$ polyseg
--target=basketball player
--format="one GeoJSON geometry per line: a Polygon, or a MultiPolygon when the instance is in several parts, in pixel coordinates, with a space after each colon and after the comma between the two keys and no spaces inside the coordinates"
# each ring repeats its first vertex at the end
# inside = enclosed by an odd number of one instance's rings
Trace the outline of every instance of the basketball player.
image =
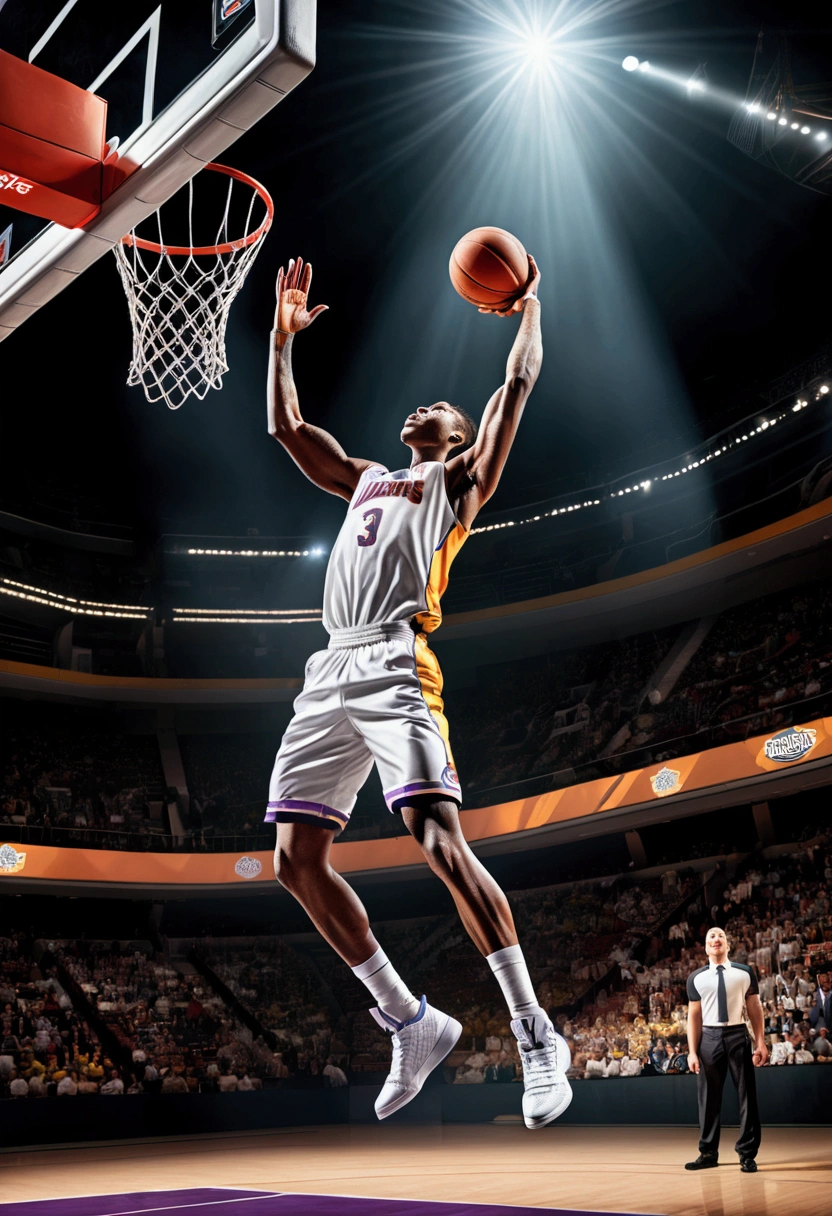
{"type": "Polygon", "coordinates": [[[462,1033],[459,1022],[414,995],[378,945],[360,899],[330,865],[331,841],[344,827],[373,763],[377,764],[389,811],[400,814],[432,869],[448,887],[467,932],[492,969],[506,998],[524,1069],[523,1110],[527,1127],[540,1128],[561,1115],[573,1097],[565,1072],[571,1062],[569,1050],[536,999],[506,897],[466,844],[459,823],[460,790],[443,710],[441,671],[426,638],[441,622],[440,602],[452,563],[483,504],[494,494],[542,359],[537,267],[530,257],[530,284],[524,296],[500,316],[522,313],[503,383],[488,402],[479,428],[464,411],[443,401],[418,409],[406,418],[400,439],[411,451],[410,467],[391,471],[377,462],[349,457],[330,434],[303,421],[290,363],[294,336],[308,327],[326,306],[306,309],[313,268],[298,259],[279,271],[268,390],[268,427],[310,481],[349,502],[345,520],[330,556],[324,593],[323,619],[330,645],[307,661],[304,685],[275,761],[266,820],[277,823],[275,870],[278,881],[298,898],[319,931],[364,983],[378,1004],[370,1013],[392,1037],[393,1065],[374,1108],[381,1120],[410,1102],[462,1033]]]}

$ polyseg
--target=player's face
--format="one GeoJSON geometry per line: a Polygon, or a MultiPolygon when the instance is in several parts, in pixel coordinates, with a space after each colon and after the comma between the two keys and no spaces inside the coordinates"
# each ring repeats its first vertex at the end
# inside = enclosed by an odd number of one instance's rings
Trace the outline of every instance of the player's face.
{"type": "Polygon", "coordinates": [[[461,442],[464,433],[460,426],[460,421],[453,407],[448,402],[438,402],[428,407],[420,407],[406,419],[401,435],[402,442],[410,446],[425,446],[438,447],[449,443],[454,446],[453,436],[458,436],[457,442],[461,442]]]}

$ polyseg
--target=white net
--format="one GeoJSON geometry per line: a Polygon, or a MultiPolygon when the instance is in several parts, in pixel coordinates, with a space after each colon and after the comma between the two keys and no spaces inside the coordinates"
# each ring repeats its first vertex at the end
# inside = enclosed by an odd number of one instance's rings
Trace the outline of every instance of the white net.
{"type": "Polygon", "coordinates": [[[210,389],[221,389],[223,376],[228,370],[225,339],[229,310],[245,280],[272,220],[271,201],[265,191],[250,179],[222,167],[205,166],[229,174],[223,215],[212,246],[196,246],[193,237],[194,181],[188,183],[187,211],[188,243],[182,246],[164,245],[161,211],[156,211],[157,238],[153,242],[137,236],[135,229],[115,247],[115,256],[129,306],[133,335],[133,352],[127,383],[132,386],[141,385],[149,402],[164,400],[170,409],[178,409],[191,394],[202,400],[210,389]],[[251,198],[244,210],[244,233],[229,236],[234,186],[239,191],[251,190],[251,198]],[[256,214],[266,208],[265,218],[256,214]]]}

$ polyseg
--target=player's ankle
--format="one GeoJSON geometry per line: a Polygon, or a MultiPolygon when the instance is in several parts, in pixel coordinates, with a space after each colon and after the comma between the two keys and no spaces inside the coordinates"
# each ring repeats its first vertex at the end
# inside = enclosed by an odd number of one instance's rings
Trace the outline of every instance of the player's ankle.
{"type": "Polygon", "coordinates": [[[386,1002],[378,1006],[386,1016],[402,1024],[410,1021],[419,1013],[421,1006],[421,1002],[415,996],[405,1003],[391,1002],[386,1002]]]}

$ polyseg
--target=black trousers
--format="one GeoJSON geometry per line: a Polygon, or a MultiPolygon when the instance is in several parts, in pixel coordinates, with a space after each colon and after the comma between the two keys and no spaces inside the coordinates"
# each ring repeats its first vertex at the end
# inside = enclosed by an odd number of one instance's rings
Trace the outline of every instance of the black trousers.
{"type": "Polygon", "coordinates": [[[761,1128],[757,1103],[756,1088],[751,1042],[745,1024],[728,1027],[703,1027],[699,1049],[700,1071],[697,1078],[700,1133],[699,1151],[703,1153],[716,1153],[719,1147],[721,1124],[721,1106],[724,1083],[729,1070],[738,1092],[740,1117],[740,1132],[735,1148],[741,1157],[756,1157],[761,1139],[761,1128]]]}

